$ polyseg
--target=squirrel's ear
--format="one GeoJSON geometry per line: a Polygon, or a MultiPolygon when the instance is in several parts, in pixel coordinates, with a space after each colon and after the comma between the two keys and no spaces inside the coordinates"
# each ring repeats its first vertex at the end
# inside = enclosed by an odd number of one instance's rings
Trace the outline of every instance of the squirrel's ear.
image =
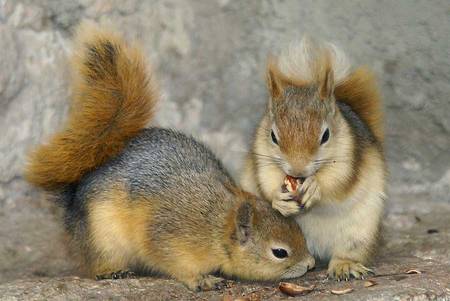
{"type": "Polygon", "coordinates": [[[267,84],[268,90],[272,99],[276,99],[280,97],[282,95],[283,91],[282,82],[280,81],[278,68],[276,62],[275,58],[271,57],[269,57],[267,66],[266,77],[267,84]]]}
{"type": "Polygon", "coordinates": [[[249,202],[245,201],[239,207],[237,211],[235,224],[236,226],[236,237],[240,244],[245,244],[249,239],[251,235],[253,223],[254,209],[253,205],[249,202]]]}
{"type": "Polygon", "coordinates": [[[334,92],[334,74],[333,69],[329,68],[326,72],[326,73],[325,77],[320,86],[320,96],[322,100],[326,100],[331,98],[334,92]]]}

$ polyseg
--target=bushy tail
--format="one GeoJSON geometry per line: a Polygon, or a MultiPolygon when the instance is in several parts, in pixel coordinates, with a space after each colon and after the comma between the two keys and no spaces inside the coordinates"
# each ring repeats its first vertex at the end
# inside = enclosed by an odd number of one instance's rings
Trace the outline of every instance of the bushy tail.
{"type": "Polygon", "coordinates": [[[355,112],[368,126],[378,141],[383,142],[384,140],[383,114],[382,101],[374,74],[367,67],[359,67],[348,75],[343,81],[336,86],[335,91],[335,95],[336,99],[349,105],[355,112]]]}
{"type": "Polygon", "coordinates": [[[148,123],[153,116],[155,104],[159,97],[157,90],[151,77],[147,74],[145,61],[139,49],[128,46],[118,35],[102,30],[91,24],[84,23],[79,28],[76,35],[76,50],[72,59],[74,73],[72,106],[65,127],[53,136],[49,142],[40,146],[30,154],[25,174],[28,181],[35,185],[52,190],[69,184],[78,182],[85,173],[99,166],[122,151],[128,140],[138,134],[148,123]]]}

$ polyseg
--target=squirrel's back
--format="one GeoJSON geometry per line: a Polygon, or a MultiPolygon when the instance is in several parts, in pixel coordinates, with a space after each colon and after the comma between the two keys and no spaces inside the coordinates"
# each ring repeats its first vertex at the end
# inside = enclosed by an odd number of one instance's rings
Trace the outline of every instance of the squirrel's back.
{"type": "Polygon", "coordinates": [[[84,204],[84,199],[101,190],[110,190],[111,186],[123,185],[133,198],[148,197],[159,199],[164,199],[164,203],[173,210],[180,208],[182,215],[192,215],[188,208],[215,208],[214,213],[219,212],[223,204],[216,202],[223,199],[226,191],[220,189],[228,185],[236,185],[221,163],[205,145],[186,135],[173,130],[153,127],[142,131],[128,143],[127,147],[116,157],[85,176],[79,183],[76,203],[84,204]],[[223,183],[221,187],[216,187],[210,183],[223,183]]]}
{"type": "MultiPolygon", "coordinates": [[[[71,206],[66,206],[65,219],[67,228],[74,237],[79,250],[87,250],[83,257],[88,259],[96,247],[106,252],[115,246],[107,258],[118,258],[126,262],[133,262],[133,258],[158,258],[167,265],[172,264],[165,254],[159,254],[164,250],[185,250],[189,240],[201,241],[210,247],[218,245],[210,242],[223,240],[224,223],[230,210],[237,205],[231,191],[227,187],[235,187],[234,183],[220,162],[208,148],[191,137],[172,130],[157,128],[150,128],[142,131],[128,143],[127,147],[117,156],[83,177],[72,194],[71,206]],[[176,241],[180,242],[180,246],[171,245],[176,241]],[[81,231],[84,226],[90,228],[81,231]],[[90,238],[83,237],[90,234],[90,238]]],[[[94,263],[88,261],[87,265],[102,275],[102,268],[97,268],[94,263]]],[[[138,266],[149,266],[149,262],[142,264],[138,262],[138,266]]],[[[214,255],[216,250],[210,250],[214,255]]],[[[154,261],[154,267],[159,265],[154,261]]]]}

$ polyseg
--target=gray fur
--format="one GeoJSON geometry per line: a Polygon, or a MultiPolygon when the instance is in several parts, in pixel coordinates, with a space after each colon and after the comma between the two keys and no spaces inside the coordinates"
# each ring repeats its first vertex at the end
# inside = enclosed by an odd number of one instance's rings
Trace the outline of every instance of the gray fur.
{"type": "Polygon", "coordinates": [[[207,147],[190,137],[175,131],[157,128],[144,129],[140,135],[131,140],[129,144],[119,156],[84,177],[80,182],[72,202],[73,206],[68,211],[69,228],[73,228],[76,224],[80,225],[85,218],[86,206],[90,196],[102,191],[110,190],[111,185],[124,184],[132,200],[138,198],[148,198],[161,200],[159,210],[154,219],[154,230],[151,237],[157,240],[158,234],[163,228],[165,233],[176,233],[180,234],[190,227],[182,227],[195,216],[205,223],[223,222],[223,219],[212,218],[212,214],[226,213],[232,204],[224,204],[223,199],[231,199],[230,193],[224,185],[228,183],[235,184],[221,163],[207,147]]]}
{"type": "Polygon", "coordinates": [[[361,119],[352,109],[348,104],[338,101],[336,103],[340,111],[350,127],[354,136],[356,137],[357,141],[361,143],[364,147],[366,146],[373,145],[378,143],[374,135],[369,128],[361,119]]]}

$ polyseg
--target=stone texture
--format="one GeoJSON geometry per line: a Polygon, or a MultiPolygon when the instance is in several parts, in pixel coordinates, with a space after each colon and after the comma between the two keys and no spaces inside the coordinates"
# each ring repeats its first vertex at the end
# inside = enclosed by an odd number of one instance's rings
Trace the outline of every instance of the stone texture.
{"type": "MultiPolygon", "coordinates": [[[[392,207],[391,213],[386,216],[384,227],[385,236],[375,263],[376,275],[368,279],[377,282],[374,287],[364,288],[364,280],[354,280],[347,282],[338,282],[326,279],[326,266],[320,265],[313,271],[298,279],[291,281],[304,286],[315,285],[315,289],[306,297],[288,298],[292,300],[340,300],[345,296],[345,300],[450,300],[450,230],[448,226],[449,204],[436,202],[429,206],[424,207],[422,201],[411,198],[407,200],[396,200],[392,207]],[[331,290],[353,287],[353,292],[344,296],[332,295],[331,290]],[[418,270],[422,274],[405,274],[412,269],[418,270]]],[[[195,293],[188,290],[181,284],[173,280],[158,278],[145,277],[134,279],[97,281],[75,277],[45,277],[41,274],[33,274],[21,280],[14,280],[0,285],[0,300],[92,300],[97,299],[122,300],[225,300],[224,296],[232,296],[232,298],[245,297],[249,300],[287,300],[286,296],[277,289],[278,283],[249,283],[228,281],[226,289],[218,291],[195,293]]]]}
{"type": "MultiPolygon", "coordinates": [[[[158,74],[164,95],[155,124],[176,128],[195,135],[212,147],[235,176],[251,139],[252,130],[264,109],[267,96],[264,85],[264,65],[269,52],[274,52],[305,33],[337,42],[349,55],[356,64],[367,64],[376,70],[385,100],[387,139],[386,147],[391,176],[389,183],[391,199],[387,214],[387,246],[377,263],[380,270],[392,273],[400,271],[403,263],[422,264],[431,270],[436,269],[436,278],[432,272],[398,281],[405,293],[391,292],[392,281],[387,277],[386,284],[371,288],[376,293],[370,296],[406,299],[408,295],[431,299],[448,293],[448,282],[438,280],[445,267],[449,270],[447,205],[450,201],[450,72],[450,2],[443,0],[357,1],[274,1],[270,0],[252,1],[205,0],[197,1],[158,0],[152,1],[84,0],[72,1],[40,0],[0,0],[0,139],[0,281],[5,283],[0,289],[4,296],[14,296],[14,289],[30,287],[30,296],[39,292],[54,298],[85,296],[94,298],[92,292],[100,290],[106,294],[110,286],[110,296],[138,296],[129,288],[135,286],[153,292],[151,287],[164,286],[191,297],[171,280],[133,280],[105,285],[78,279],[32,280],[38,276],[74,276],[74,268],[64,248],[64,235],[58,220],[58,211],[35,190],[28,186],[21,177],[26,152],[34,145],[49,136],[64,119],[70,93],[66,60],[71,48],[71,32],[81,19],[89,19],[118,28],[129,38],[139,40],[158,74]],[[444,221],[431,221],[430,227],[441,227],[441,232],[431,235],[415,232],[420,225],[413,216],[417,214],[443,216],[444,221]],[[428,290],[412,290],[417,281],[422,281],[428,290]],[[407,199],[417,200],[410,205],[407,199]],[[385,287],[388,295],[381,294],[385,287]]],[[[263,286],[238,285],[238,290],[247,292],[263,286]]],[[[317,277],[314,273],[299,282],[317,277]]]]}

